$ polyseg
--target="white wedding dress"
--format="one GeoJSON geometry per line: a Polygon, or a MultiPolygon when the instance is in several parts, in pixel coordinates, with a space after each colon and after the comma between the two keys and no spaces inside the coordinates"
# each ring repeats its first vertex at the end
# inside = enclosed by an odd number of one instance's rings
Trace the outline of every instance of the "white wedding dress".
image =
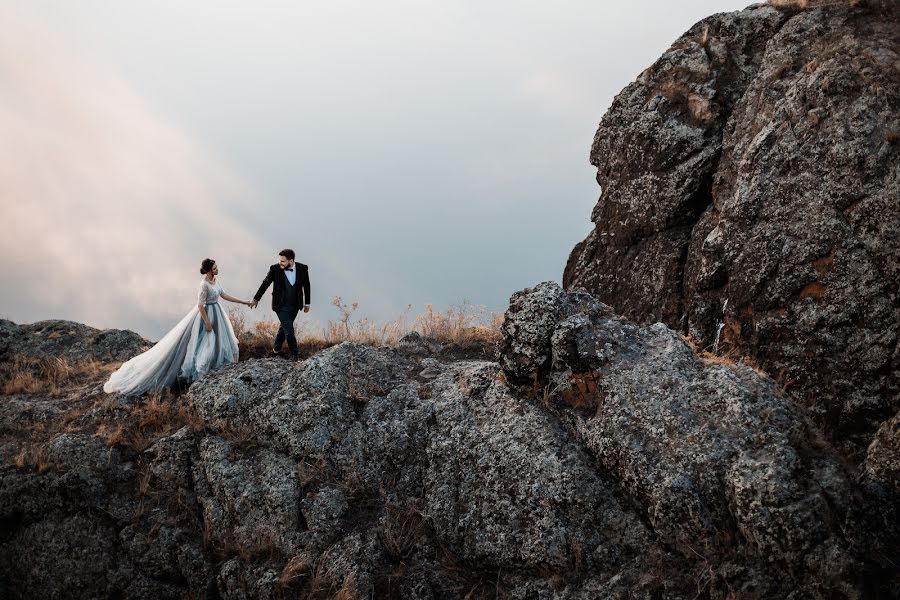
{"type": "Polygon", "coordinates": [[[238,342],[227,314],[218,301],[223,291],[218,282],[210,283],[204,278],[200,287],[198,303],[189,313],[152,348],[128,361],[112,374],[104,386],[104,392],[133,396],[161,390],[179,380],[189,383],[198,379],[209,371],[238,361],[238,342]],[[212,332],[206,331],[199,309],[200,305],[204,306],[212,326],[212,332]]]}

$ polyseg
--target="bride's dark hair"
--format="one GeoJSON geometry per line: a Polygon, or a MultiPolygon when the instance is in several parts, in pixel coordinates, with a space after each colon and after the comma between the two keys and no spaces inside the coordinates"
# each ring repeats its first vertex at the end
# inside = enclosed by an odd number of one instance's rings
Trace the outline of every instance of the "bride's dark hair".
{"type": "Polygon", "coordinates": [[[204,275],[210,272],[215,264],[215,260],[207,258],[202,261],[200,273],[204,275]]]}

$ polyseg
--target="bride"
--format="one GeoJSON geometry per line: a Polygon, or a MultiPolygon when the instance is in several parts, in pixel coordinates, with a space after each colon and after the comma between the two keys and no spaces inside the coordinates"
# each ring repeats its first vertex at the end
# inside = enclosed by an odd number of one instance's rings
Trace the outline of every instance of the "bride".
{"type": "Polygon", "coordinates": [[[152,348],[124,363],[103,386],[106,393],[116,392],[128,396],[135,396],[148,392],[159,391],[179,380],[189,383],[199,379],[207,372],[238,361],[238,342],[226,312],[219,304],[219,298],[232,302],[250,306],[252,302],[239,300],[225,293],[216,278],[219,272],[218,266],[214,260],[207,258],[202,263],[200,271],[204,276],[200,286],[198,304],[152,348]]]}

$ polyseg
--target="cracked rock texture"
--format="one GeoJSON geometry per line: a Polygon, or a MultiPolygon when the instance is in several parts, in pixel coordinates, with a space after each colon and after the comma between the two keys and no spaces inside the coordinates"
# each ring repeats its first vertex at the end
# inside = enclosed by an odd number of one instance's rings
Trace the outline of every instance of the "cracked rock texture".
{"type": "Polygon", "coordinates": [[[659,321],[698,339],[705,348],[752,357],[803,405],[845,455],[860,463],[879,424],[900,410],[900,42],[898,3],[873,1],[792,12],[760,4],[739,12],[715,15],[698,23],[617,96],[597,130],[590,156],[603,192],[591,215],[595,228],[571,253],[563,275],[566,289],[583,287],[627,318],[647,324],[659,321]]]}
{"type": "MultiPolygon", "coordinates": [[[[512,294],[497,348],[479,348],[477,354],[412,333],[391,349],[344,342],[296,363],[271,358],[245,360],[209,374],[188,388],[136,399],[102,393],[103,369],[85,369],[69,388],[8,387],[19,391],[0,399],[0,598],[413,599],[871,599],[893,598],[900,587],[898,352],[898,58],[896,12],[885,3],[792,12],[761,5],[703,20],[618,96],[601,124],[591,153],[604,192],[593,214],[596,230],[572,252],[563,287],[550,281],[512,294]],[[738,362],[707,351],[719,333],[718,350],[754,358],[738,362]]],[[[88,357],[108,368],[148,347],[137,334],[53,320],[26,326],[0,320],[0,379],[58,358],[75,363],[88,357]]]]}
{"type": "MultiPolygon", "coordinates": [[[[34,397],[34,402],[81,406],[78,417],[37,444],[41,462],[0,466],[0,596],[20,598],[443,598],[881,598],[897,587],[897,420],[883,425],[859,471],[844,463],[808,415],[768,378],[745,365],[698,353],[681,335],[662,324],[645,327],[624,319],[583,290],[569,293],[550,281],[512,295],[496,362],[427,354],[429,344],[387,349],[345,342],[298,363],[269,359],[244,361],[209,374],[180,396],[165,397],[195,416],[154,436],[108,435],[103,414],[139,433],[163,418],[178,419],[154,398],[124,399],[82,385],[66,398],[34,397]]],[[[21,394],[0,413],[0,426],[26,447],[49,414],[26,409],[31,397],[21,394]]]]}

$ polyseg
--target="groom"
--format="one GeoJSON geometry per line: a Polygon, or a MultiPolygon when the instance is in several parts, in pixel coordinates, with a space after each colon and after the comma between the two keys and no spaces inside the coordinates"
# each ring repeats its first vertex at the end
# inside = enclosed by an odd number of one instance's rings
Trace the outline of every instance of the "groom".
{"type": "Polygon", "coordinates": [[[295,262],[295,253],[290,248],[280,251],[278,264],[270,266],[269,270],[250,305],[254,309],[270,284],[274,284],[272,295],[272,307],[279,319],[280,328],[275,339],[272,355],[277,356],[280,352],[282,345],[286,339],[292,358],[297,359],[300,353],[294,331],[294,321],[301,309],[307,314],[310,309],[310,282],[307,265],[295,262]]]}

